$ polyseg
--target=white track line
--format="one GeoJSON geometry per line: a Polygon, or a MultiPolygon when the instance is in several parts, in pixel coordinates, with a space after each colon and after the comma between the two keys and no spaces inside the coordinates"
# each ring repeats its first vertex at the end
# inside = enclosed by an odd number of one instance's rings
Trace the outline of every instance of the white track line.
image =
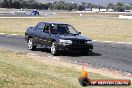
{"type": "Polygon", "coordinates": [[[15,19],[13,18],[18,19],[24,19],[22,18],[26,19],[30,19],[35,18],[35,19],[40,18],[46,18],[44,17],[0,17],[0,19],[8,19],[6,18],[11,19],[15,19]]]}
{"type": "Polygon", "coordinates": [[[13,36],[18,36],[20,34],[12,34],[0,33],[0,35],[4,35],[13,36]]]}
{"type": "Polygon", "coordinates": [[[99,42],[103,43],[101,42],[108,43],[119,44],[123,44],[132,45],[132,42],[121,42],[109,41],[105,41],[93,40],[95,42],[99,42]]]}
{"type": "Polygon", "coordinates": [[[5,33],[0,33],[0,35],[3,35],[7,33],[5,33]]]}
{"type": "MultiPolygon", "coordinates": [[[[132,45],[132,42],[119,42],[109,41],[105,41],[93,40],[93,42],[108,43],[117,44],[123,44],[132,45]]],[[[12,34],[0,33],[0,35],[4,35],[13,36],[19,36],[19,34],[12,34]]]]}
{"type": "Polygon", "coordinates": [[[14,36],[16,35],[20,35],[18,34],[10,34],[14,36]]]}

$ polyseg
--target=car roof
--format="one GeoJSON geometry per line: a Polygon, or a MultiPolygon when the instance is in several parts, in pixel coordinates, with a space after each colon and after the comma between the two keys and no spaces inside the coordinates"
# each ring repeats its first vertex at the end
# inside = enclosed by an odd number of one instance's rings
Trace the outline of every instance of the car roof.
{"type": "Polygon", "coordinates": [[[65,24],[67,23],[55,22],[40,22],[38,23],[42,23],[53,24],[65,24]]]}

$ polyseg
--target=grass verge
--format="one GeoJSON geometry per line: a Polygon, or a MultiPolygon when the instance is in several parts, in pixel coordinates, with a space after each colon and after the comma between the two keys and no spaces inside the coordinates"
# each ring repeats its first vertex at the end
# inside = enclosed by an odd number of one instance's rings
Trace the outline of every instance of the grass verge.
{"type": "Polygon", "coordinates": [[[75,16],[77,17],[68,16],[58,17],[52,16],[54,17],[47,17],[39,19],[35,18],[37,19],[0,19],[0,32],[9,33],[7,34],[12,34],[16,33],[17,34],[24,35],[24,33],[27,27],[31,26],[35,26],[38,22],[42,21],[55,22],[61,22],[70,24],[74,26],[77,30],[83,32],[81,33],[95,40],[102,40],[117,41],[128,42],[132,41],[132,28],[131,23],[132,25],[132,20],[128,20],[114,19],[107,19],[91,18],[83,17],[75,16]]]}
{"type": "MultiPolygon", "coordinates": [[[[25,53],[15,52],[10,51],[2,49],[1,51],[0,49],[0,88],[82,88],[78,82],[78,78],[80,75],[80,71],[72,67],[65,67],[57,65],[56,66],[51,64],[45,63],[41,61],[37,61],[31,58],[27,57],[27,56],[25,53]]],[[[89,73],[90,77],[93,78],[108,78],[103,76],[102,75],[93,73],[89,73]]],[[[123,88],[121,87],[111,87],[114,88],[123,88]]],[[[104,88],[102,87],[95,87],[98,88],[104,88]]],[[[90,88],[94,88],[92,87],[87,87],[90,88]]],[[[129,88],[131,87],[127,87],[125,88],[129,88]]],[[[109,88],[108,86],[107,88],[109,88]]]]}

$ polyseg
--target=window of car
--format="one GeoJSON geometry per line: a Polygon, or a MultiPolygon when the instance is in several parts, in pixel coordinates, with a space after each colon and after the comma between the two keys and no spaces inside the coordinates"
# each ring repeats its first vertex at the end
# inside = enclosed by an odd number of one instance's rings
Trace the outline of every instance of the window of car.
{"type": "Polygon", "coordinates": [[[52,24],[50,25],[51,33],[55,33],[68,34],[77,34],[77,32],[71,25],[63,24],[52,24]]]}
{"type": "Polygon", "coordinates": [[[45,24],[43,23],[38,23],[37,28],[42,29],[44,29],[45,24]]]}
{"type": "Polygon", "coordinates": [[[45,24],[44,28],[44,32],[49,32],[49,25],[47,24],[45,24]]]}
{"type": "Polygon", "coordinates": [[[78,33],[73,26],[69,25],[67,25],[67,26],[69,33],[76,34],[78,33]]]}

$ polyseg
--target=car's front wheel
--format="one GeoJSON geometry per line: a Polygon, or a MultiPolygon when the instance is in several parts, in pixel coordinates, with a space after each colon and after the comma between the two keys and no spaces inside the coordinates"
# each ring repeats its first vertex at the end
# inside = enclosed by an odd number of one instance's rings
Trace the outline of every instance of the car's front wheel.
{"type": "Polygon", "coordinates": [[[55,56],[59,53],[58,52],[56,42],[52,42],[51,49],[51,54],[55,56]]]}
{"type": "Polygon", "coordinates": [[[35,44],[34,46],[33,38],[29,38],[28,41],[28,49],[31,50],[35,50],[36,48],[35,44]]]}
{"type": "Polygon", "coordinates": [[[90,50],[86,50],[82,52],[84,55],[87,55],[92,52],[92,49],[88,49],[90,50]]]}

